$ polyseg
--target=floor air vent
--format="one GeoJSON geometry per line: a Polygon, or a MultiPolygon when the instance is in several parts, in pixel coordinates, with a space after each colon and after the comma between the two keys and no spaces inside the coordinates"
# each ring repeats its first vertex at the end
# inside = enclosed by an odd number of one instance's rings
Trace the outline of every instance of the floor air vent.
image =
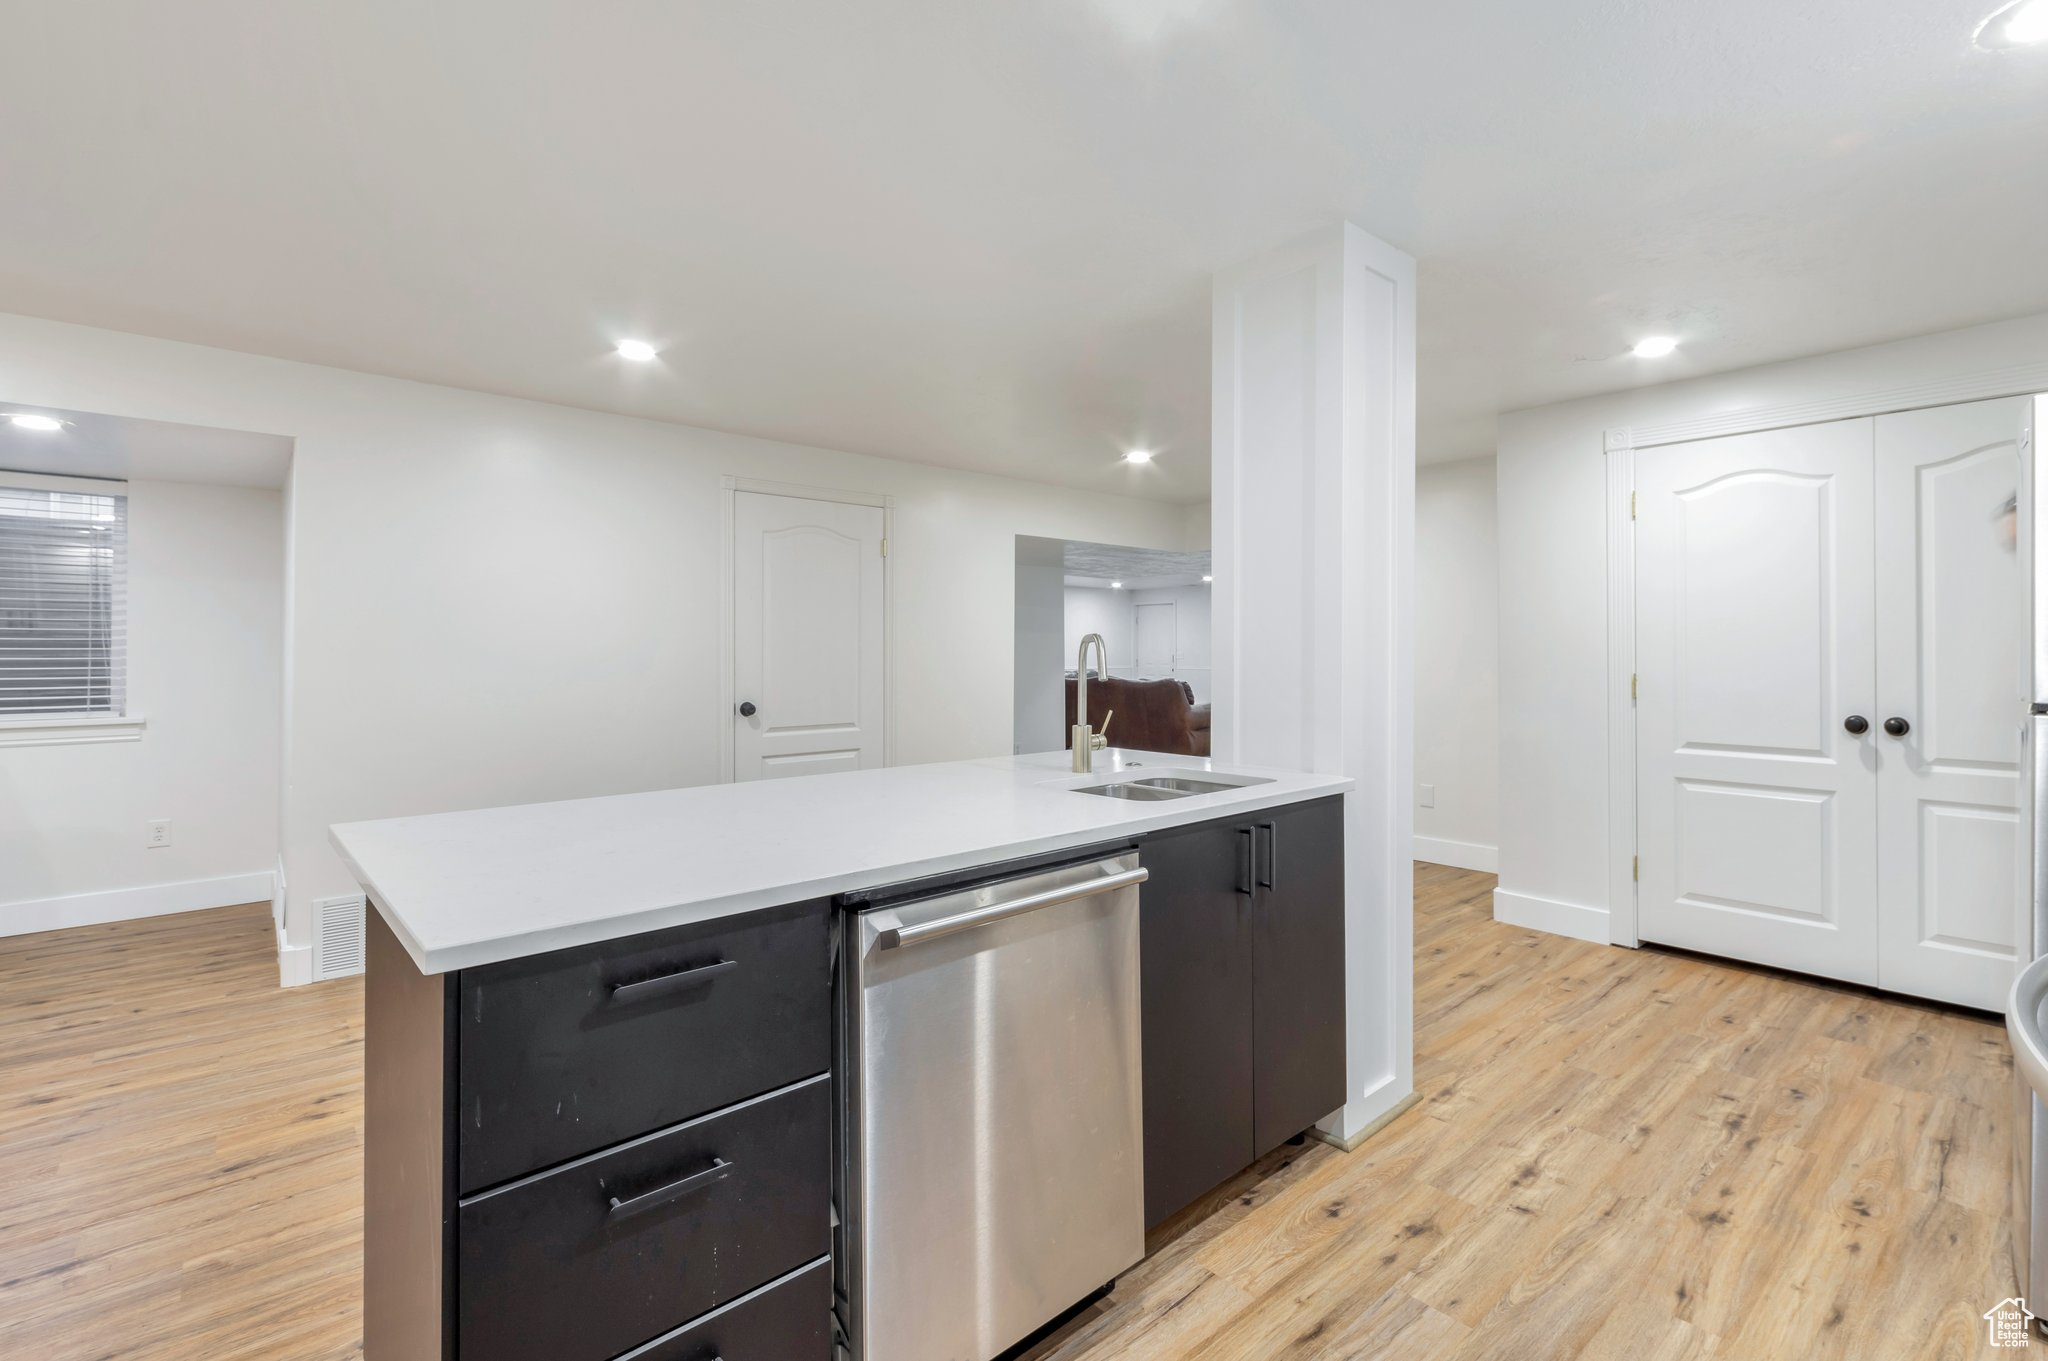
{"type": "Polygon", "coordinates": [[[365,966],[365,923],[366,901],[362,895],[314,900],[313,906],[314,933],[313,979],[318,981],[362,973],[365,966]]]}

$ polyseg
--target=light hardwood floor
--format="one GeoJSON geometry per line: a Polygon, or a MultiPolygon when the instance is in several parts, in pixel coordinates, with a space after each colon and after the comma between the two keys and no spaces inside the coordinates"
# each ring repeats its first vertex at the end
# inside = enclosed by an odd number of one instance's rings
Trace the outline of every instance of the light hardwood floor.
{"type": "MultiPolygon", "coordinates": [[[[1103,1303],[1033,1353],[1033,1361],[1222,1361],[1257,1358],[1884,1358],[1990,1357],[1978,1314],[2010,1293],[2004,1234],[2010,1057],[1993,1021],[1674,954],[1593,947],[1495,924],[1487,906],[1492,877],[1422,865],[1417,872],[1417,1106],[1350,1156],[1319,1145],[1284,1150],[1154,1237],[1153,1254],[1103,1303]]],[[[361,987],[354,981],[280,992],[264,906],[0,941],[0,1358],[318,1361],[359,1356],[361,987]]]]}
{"type": "Polygon", "coordinates": [[[316,1361],[359,1356],[362,991],[360,979],[289,990],[279,989],[269,904],[0,939],[0,1358],[42,1361],[241,1361],[316,1361]]]}
{"type": "Polygon", "coordinates": [[[1598,947],[1503,926],[1489,915],[1493,877],[1424,864],[1416,874],[1417,1105],[1349,1156],[1320,1145],[1284,1151],[1154,1237],[1151,1254],[1101,1307],[1034,1355],[1034,1361],[1224,1361],[1235,1358],[1645,1361],[2014,1356],[1988,1348],[1979,1314],[2012,1294],[2005,1230],[2010,1056],[1994,1021],[1677,954],[1598,947]]]}

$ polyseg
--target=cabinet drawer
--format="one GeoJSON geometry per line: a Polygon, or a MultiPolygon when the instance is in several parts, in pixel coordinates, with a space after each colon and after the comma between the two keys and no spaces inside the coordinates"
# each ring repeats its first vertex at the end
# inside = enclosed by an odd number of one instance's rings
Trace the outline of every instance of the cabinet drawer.
{"type": "Polygon", "coordinates": [[[464,1195],[823,1072],[830,1063],[829,907],[818,901],[462,971],[459,984],[458,1179],[464,1195]]]}
{"type": "Polygon", "coordinates": [[[830,1243],[830,1083],[821,1077],[464,1201],[457,1213],[457,1334],[460,1361],[607,1361],[828,1252],[830,1243]]]}
{"type": "Polygon", "coordinates": [[[758,1290],[674,1332],[627,1353],[617,1361],[829,1361],[831,1354],[832,1263],[822,1259],[801,1271],[758,1290]]]}

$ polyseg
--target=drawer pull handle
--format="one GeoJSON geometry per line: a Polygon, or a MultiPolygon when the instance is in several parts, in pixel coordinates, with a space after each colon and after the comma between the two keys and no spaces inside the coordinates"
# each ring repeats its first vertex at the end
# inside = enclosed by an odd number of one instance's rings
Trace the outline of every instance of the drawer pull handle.
{"type": "Polygon", "coordinates": [[[732,1162],[715,1157],[712,1166],[689,1175],[669,1184],[628,1199],[609,1198],[609,1218],[618,1219],[668,1203],[695,1189],[725,1179],[732,1167],[732,1162]]]}
{"type": "Polygon", "coordinates": [[[738,961],[728,959],[684,969],[649,979],[612,986],[611,1001],[616,1004],[632,1003],[667,996],[710,981],[714,977],[738,968],[738,961]]]}

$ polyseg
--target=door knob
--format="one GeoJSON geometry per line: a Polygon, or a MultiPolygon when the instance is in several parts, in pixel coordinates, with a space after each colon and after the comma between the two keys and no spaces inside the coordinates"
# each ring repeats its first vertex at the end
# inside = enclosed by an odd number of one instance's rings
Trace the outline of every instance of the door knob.
{"type": "Polygon", "coordinates": [[[1908,734],[1911,729],[1910,723],[1902,717],[1895,716],[1886,719],[1883,724],[1884,731],[1894,738],[1901,738],[1908,734]]]}
{"type": "Polygon", "coordinates": [[[738,707],[738,712],[744,717],[752,717],[757,711],[756,705],[750,701],[743,701],[738,707]]]}
{"type": "Polygon", "coordinates": [[[1863,715],[1851,715],[1843,721],[1845,730],[1852,735],[1861,736],[1869,730],[1869,721],[1863,715]]]}

